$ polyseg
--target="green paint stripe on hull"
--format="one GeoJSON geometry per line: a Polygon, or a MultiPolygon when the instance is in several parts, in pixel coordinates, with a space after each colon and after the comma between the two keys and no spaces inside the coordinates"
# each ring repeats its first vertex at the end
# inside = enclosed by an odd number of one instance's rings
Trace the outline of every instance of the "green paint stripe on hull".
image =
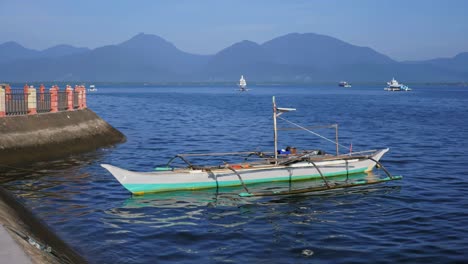
{"type": "MultiPolygon", "coordinates": [[[[171,191],[194,190],[214,188],[219,187],[230,187],[241,186],[240,181],[237,180],[233,181],[218,181],[218,185],[215,181],[205,182],[182,183],[160,184],[159,183],[153,184],[124,184],[123,186],[128,190],[134,194],[138,194],[151,193],[171,191]]],[[[270,178],[249,180],[243,179],[245,184],[251,184],[288,181],[291,179],[288,177],[278,177],[276,178],[270,178]]],[[[315,174],[311,175],[294,176],[293,181],[298,181],[319,179],[321,178],[320,174],[315,174]]],[[[347,174],[346,171],[340,171],[338,172],[326,173],[323,177],[329,177],[342,176],[347,174]]],[[[350,170],[349,169],[348,174],[364,173],[367,167],[358,169],[350,170]]]]}

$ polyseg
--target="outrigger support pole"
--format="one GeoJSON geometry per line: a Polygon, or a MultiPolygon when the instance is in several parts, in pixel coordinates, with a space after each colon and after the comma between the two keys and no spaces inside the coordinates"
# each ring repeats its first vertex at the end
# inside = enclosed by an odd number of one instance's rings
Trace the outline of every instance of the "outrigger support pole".
{"type": "Polygon", "coordinates": [[[371,157],[369,157],[369,159],[375,162],[378,166],[382,168],[389,178],[393,179],[394,178],[386,168],[378,161],[371,157]]]}
{"type": "Polygon", "coordinates": [[[328,187],[326,188],[330,188],[330,186],[328,182],[324,176],[321,171],[318,167],[313,161],[308,161],[316,168],[325,184],[328,187]]]}
{"type": "Polygon", "coordinates": [[[188,167],[193,169],[194,165],[192,164],[186,159],[183,156],[179,155],[175,155],[174,157],[170,159],[166,166],[168,166],[169,168],[169,166],[176,158],[180,158],[183,161],[188,165],[188,167]]]}
{"type": "Polygon", "coordinates": [[[243,187],[247,193],[250,193],[247,187],[239,173],[233,168],[230,166],[227,167],[227,168],[234,172],[238,177],[243,187]]]}

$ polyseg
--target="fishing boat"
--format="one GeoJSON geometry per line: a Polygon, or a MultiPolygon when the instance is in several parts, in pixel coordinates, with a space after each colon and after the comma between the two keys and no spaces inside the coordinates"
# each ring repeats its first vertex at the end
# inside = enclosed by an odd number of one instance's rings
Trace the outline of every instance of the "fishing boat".
{"type": "Polygon", "coordinates": [[[407,86],[400,83],[394,78],[391,78],[393,79],[389,82],[387,82],[387,87],[384,88],[384,90],[389,91],[411,91],[412,89],[407,86]]]}
{"type": "Polygon", "coordinates": [[[91,92],[96,92],[97,90],[98,89],[94,86],[96,85],[90,85],[88,91],[91,92]]]}
{"type": "Polygon", "coordinates": [[[106,169],[131,193],[137,195],[160,192],[241,186],[246,190],[238,195],[245,197],[254,196],[276,195],[316,191],[350,187],[401,179],[401,176],[392,176],[379,161],[389,148],[356,152],[351,152],[344,154],[339,154],[339,147],[350,149],[338,143],[338,124],[316,127],[305,127],[285,119],[282,115],[287,112],[295,111],[295,108],[280,108],[276,106],[275,97],[273,97],[273,116],[274,152],[261,152],[255,151],[249,152],[181,154],[176,155],[164,166],[155,168],[155,171],[147,172],[139,172],[131,171],[108,164],[100,164],[106,169]],[[299,150],[293,147],[278,150],[278,130],[291,130],[294,129],[305,130],[336,145],[336,154],[328,154],[321,150],[299,150]],[[248,185],[259,183],[288,182],[318,179],[324,182],[323,186],[282,191],[251,192],[248,185]],[[386,174],[386,177],[370,180],[337,182],[328,180],[336,176],[347,176],[352,174],[369,172],[373,170],[375,166],[382,168],[386,174]],[[192,158],[210,157],[216,160],[223,156],[223,161],[229,160],[228,156],[240,158],[240,162],[223,162],[217,165],[196,165],[189,160],[192,158]],[[326,127],[335,129],[335,141],[322,136],[310,129],[326,127]],[[277,118],[295,126],[291,128],[277,129],[277,118]],[[183,163],[183,167],[173,165],[177,161],[183,163]]]}
{"type": "Polygon", "coordinates": [[[247,88],[247,84],[246,80],[245,80],[243,75],[241,75],[241,78],[240,78],[238,86],[239,86],[239,91],[244,92],[250,90],[248,89],[247,88]]]}
{"type": "Polygon", "coordinates": [[[341,81],[340,83],[339,81],[339,86],[341,87],[350,88],[351,86],[351,84],[345,81],[341,81]]]}

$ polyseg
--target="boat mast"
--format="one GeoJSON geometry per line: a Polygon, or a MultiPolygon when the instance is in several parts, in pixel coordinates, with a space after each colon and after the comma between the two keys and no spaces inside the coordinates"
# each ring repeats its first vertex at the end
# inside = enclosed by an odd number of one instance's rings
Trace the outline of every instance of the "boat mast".
{"type": "Polygon", "coordinates": [[[274,150],[275,164],[278,164],[277,157],[278,159],[277,148],[277,137],[278,139],[277,130],[277,119],[276,121],[277,113],[277,109],[275,101],[275,96],[272,97],[273,109],[273,115],[274,133],[274,150]]]}

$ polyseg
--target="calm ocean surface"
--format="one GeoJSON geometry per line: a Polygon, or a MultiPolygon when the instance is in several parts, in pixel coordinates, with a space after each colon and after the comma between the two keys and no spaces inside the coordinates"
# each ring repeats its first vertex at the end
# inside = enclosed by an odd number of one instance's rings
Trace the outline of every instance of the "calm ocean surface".
{"type": "MultiPolygon", "coordinates": [[[[127,136],[127,143],[53,162],[37,164],[33,169],[36,173],[10,173],[10,180],[3,180],[2,185],[14,193],[62,238],[92,263],[242,263],[448,263],[468,261],[468,87],[413,86],[413,92],[387,92],[376,86],[344,88],[335,86],[291,87],[262,86],[241,94],[234,87],[100,88],[98,92],[88,94],[88,106],[100,116],[127,136]],[[239,198],[240,188],[217,192],[213,190],[156,194],[132,197],[100,164],[108,163],[133,170],[148,171],[179,153],[272,150],[271,98],[274,94],[279,107],[295,107],[298,111],[284,115],[288,119],[306,126],[339,123],[340,144],[353,146],[353,151],[390,147],[382,162],[392,174],[405,176],[403,180],[364,188],[333,191],[313,194],[262,198],[239,198]]],[[[332,153],[335,146],[306,132],[279,132],[280,147],[320,148],[332,153]]],[[[326,136],[333,138],[334,130],[316,130],[326,136]]]]}

